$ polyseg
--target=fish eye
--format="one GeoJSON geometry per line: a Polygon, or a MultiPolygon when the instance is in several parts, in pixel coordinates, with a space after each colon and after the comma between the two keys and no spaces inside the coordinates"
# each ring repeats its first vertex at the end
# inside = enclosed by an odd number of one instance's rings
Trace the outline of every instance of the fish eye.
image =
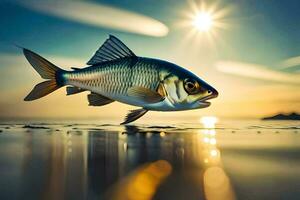
{"type": "Polygon", "coordinates": [[[207,91],[209,95],[210,94],[213,92],[210,90],[207,91]]]}
{"type": "Polygon", "coordinates": [[[190,82],[188,82],[187,85],[188,89],[193,89],[195,86],[195,84],[190,82]]]}
{"type": "Polygon", "coordinates": [[[200,87],[197,81],[192,79],[186,79],[184,82],[184,87],[187,93],[191,95],[196,94],[200,91],[199,90],[200,87]]]}

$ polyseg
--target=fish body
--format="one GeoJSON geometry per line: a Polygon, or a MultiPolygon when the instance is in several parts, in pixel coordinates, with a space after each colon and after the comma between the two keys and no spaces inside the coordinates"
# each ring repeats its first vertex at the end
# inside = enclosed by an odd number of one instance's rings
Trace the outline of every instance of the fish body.
{"type": "Polygon", "coordinates": [[[154,60],[138,57],[137,57],[135,61],[131,58],[123,58],[115,61],[102,63],[97,65],[85,68],[71,72],[66,72],[63,77],[67,85],[71,85],[91,91],[95,93],[100,94],[114,100],[124,103],[136,106],[142,107],[146,106],[144,102],[138,99],[130,98],[127,92],[129,88],[136,86],[144,87],[150,90],[156,91],[161,78],[160,77],[160,72],[157,65],[154,60]],[[131,64],[134,62],[135,64],[131,64]]]}
{"type": "Polygon", "coordinates": [[[125,123],[133,121],[142,116],[149,110],[158,111],[174,111],[196,109],[208,107],[211,104],[206,100],[217,97],[218,93],[217,90],[189,71],[175,64],[165,61],[157,59],[136,56],[130,49],[114,36],[111,36],[97,51],[87,64],[91,66],[79,69],[77,68],[72,71],[64,71],[38,55],[24,48],[24,53],[27,59],[43,78],[50,79],[46,88],[51,89],[39,95],[36,94],[41,91],[41,87],[34,89],[24,100],[33,100],[42,97],[63,86],[67,86],[67,94],[74,94],[89,90],[92,93],[87,97],[91,106],[101,106],[116,101],[143,108],[132,112],[128,114],[125,123]]]}

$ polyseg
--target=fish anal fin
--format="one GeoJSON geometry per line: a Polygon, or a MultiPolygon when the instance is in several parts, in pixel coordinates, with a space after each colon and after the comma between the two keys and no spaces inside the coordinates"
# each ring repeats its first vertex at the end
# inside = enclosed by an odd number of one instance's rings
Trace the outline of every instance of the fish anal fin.
{"type": "Polygon", "coordinates": [[[71,95],[80,93],[86,91],[86,90],[81,88],[70,86],[66,87],[66,89],[67,95],[71,95]]]}
{"type": "Polygon", "coordinates": [[[92,93],[88,95],[88,98],[89,106],[102,106],[113,102],[115,101],[99,94],[95,93],[92,93]]]}
{"type": "Polygon", "coordinates": [[[128,89],[127,94],[129,96],[137,99],[146,103],[157,103],[164,100],[165,97],[163,96],[159,93],[155,91],[153,91],[147,88],[138,86],[136,86],[128,89]]]}
{"type": "Polygon", "coordinates": [[[109,37],[95,53],[91,59],[86,63],[89,65],[95,65],[104,62],[111,61],[123,58],[130,57],[136,57],[136,56],[124,43],[114,36],[110,35],[109,37]]]}
{"type": "Polygon", "coordinates": [[[134,121],[138,119],[144,115],[149,111],[143,108],[141,109],[131,110],[126,116],[124,122],[121,123],[121,125],[129,123],[134,121]]]}

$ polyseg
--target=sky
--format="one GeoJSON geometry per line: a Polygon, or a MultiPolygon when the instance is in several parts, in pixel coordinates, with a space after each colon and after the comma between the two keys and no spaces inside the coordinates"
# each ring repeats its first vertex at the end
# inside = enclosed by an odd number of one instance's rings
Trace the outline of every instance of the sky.
{"type": "Polygon", "coordinates": [[[89,59],[110,34],[117,36],[138,56],[151,57],[170,61],[190,70],[217,89],[220,95],[217,99],[212,100],[212,104],[209,108],[173,113],[151,112],[140,120],[144,120],[175,117],[189,119],[199,119],[196,117],[208,115],[229,118],[257,118],[282,112],[300,112],[300,14],[298,9],[300,5],[299,0],[275,0],[271,1],[253,0],[221,0],[217,1],[175,0],[162,0],[158,1],[148,0],[141,1],[127,0],[118,1],[114,0],[80,0],[70,1],[30,0],[26,1],[16,0],[0,0],[0,7],[0,118],[70,118],[123,119],[128,110],[135,107],[117,103],[101,107],[89,107],[87,102],[86,93],[66,97],[65,89],[61,89],[39,100],[24,103],[23,98],[30,92],[34,85],[42,81],[39,76],[25,59],[17,45],[33,50],[57,65],[65,69],[72,67],[84,67],[89,59]],[[201,32],[194,26],[193,21],[199,12],[209,12],[213,18],[213,25],[209,31],[201,32]]]}

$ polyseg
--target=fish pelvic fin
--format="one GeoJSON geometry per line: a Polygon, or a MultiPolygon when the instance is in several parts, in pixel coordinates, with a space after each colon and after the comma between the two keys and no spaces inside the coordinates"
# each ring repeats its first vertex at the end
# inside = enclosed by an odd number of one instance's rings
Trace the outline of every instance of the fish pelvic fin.
{"type": "Polygon", "coordinates": [[[129,123],[134,121],[138,119],[147,113],[148,111],[147,109],[141,108],[142,109],[131,110],[126,116],[124,122],[123,121],[120,125],[128,124],[129,123]]]}
{"type": "Polygon", "coordinates": [[[115,101],[99,94],[95,93],[92,93],[87,96],[88,98],[89,106],[101,106],[109,104],[115,101]]]}
{"type": "Polygon", "coordinates": [[[33,89],[24,99],[24,101],[30,101],[38,99],[47,95],[58,89],[63,86],[64,86],[62,76],[61,76],[64,71],[50,62],[44,58],[33,52],[29,50],[24,48],[23,51],[24,55],[28,61],[32,66],[39,74],[43,79],[49,79],[36,85],[33,89]]]}
{"type": "Polygon", "coordinates": [[[83,92],[87,91],[86,90],[81,88],[70,86],[66,87],[67,96],[68,95],[72,95],[77,94],[83,92]]]}

